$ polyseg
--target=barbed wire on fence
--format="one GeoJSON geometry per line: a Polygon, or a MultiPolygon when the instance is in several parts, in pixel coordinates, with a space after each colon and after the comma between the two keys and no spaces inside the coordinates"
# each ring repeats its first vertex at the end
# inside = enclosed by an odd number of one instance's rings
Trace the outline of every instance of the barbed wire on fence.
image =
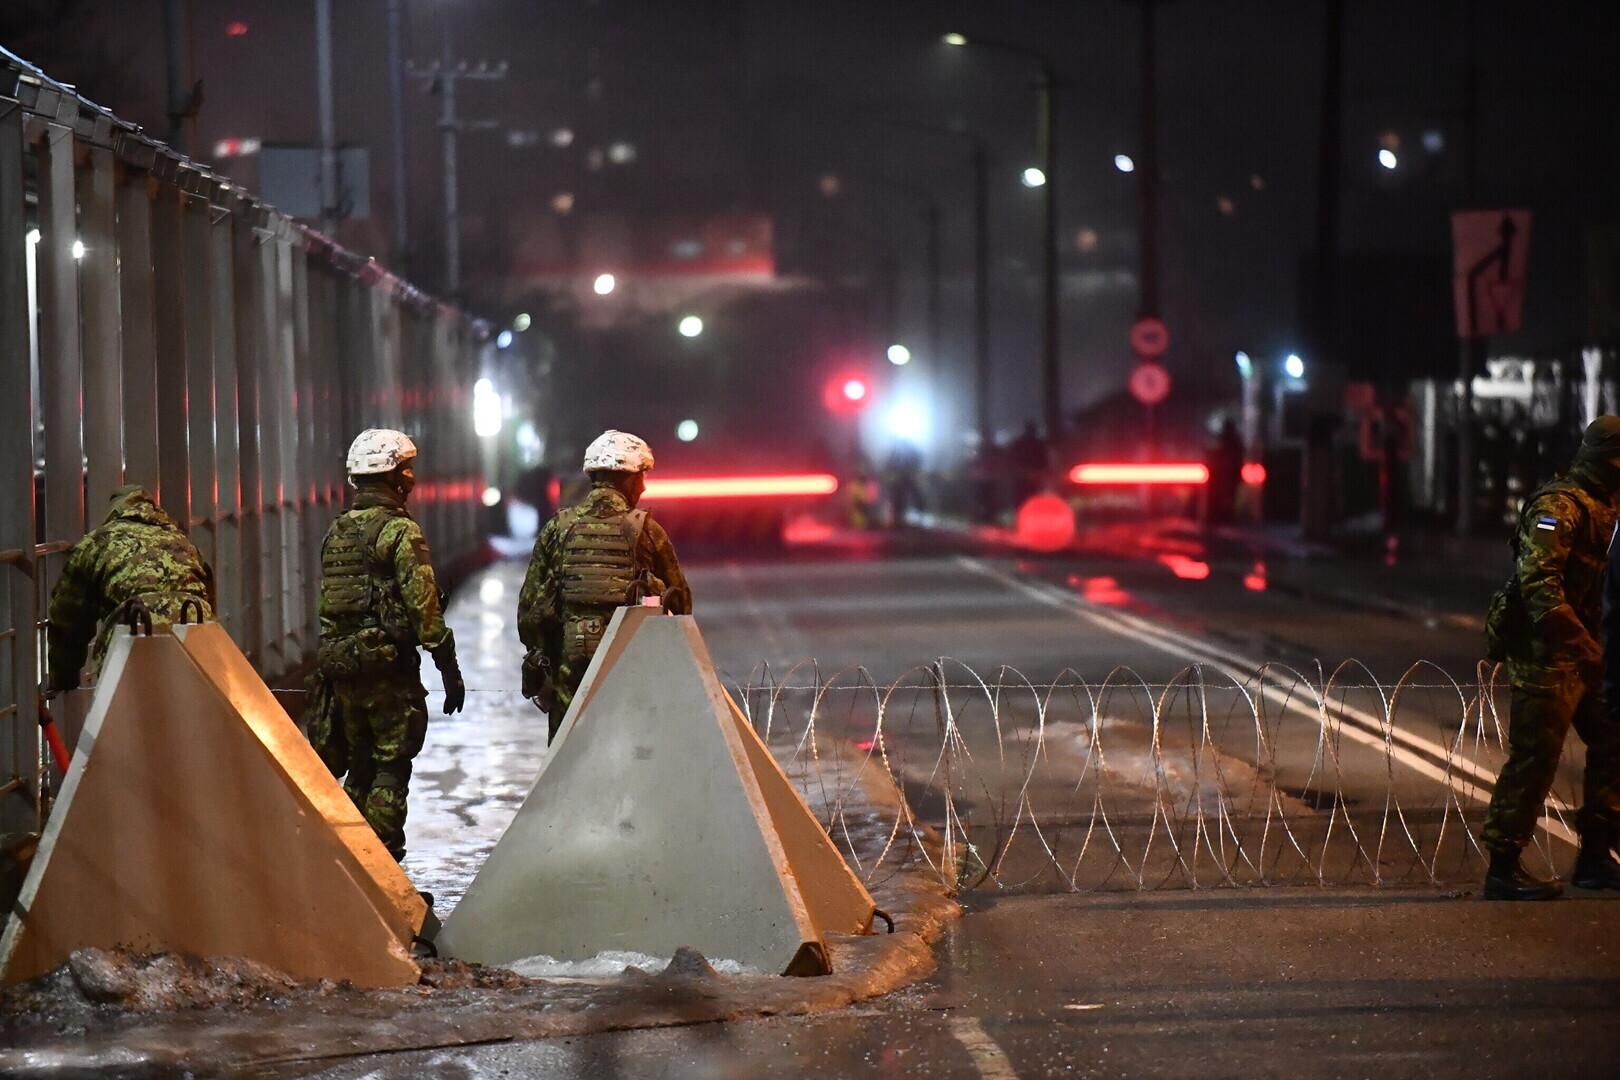
{"type": "MultiPolygon", "coordinates": [[[[1356,661],[1308,673],[1280,663],[1245,673],[1217,664],[1193,664],[1165,683],[1150,683],[1129,668],[1117,668],[1098,683],[1068,669],[1049,682],[1037,682],[1008,666],[986,678],[958,661],[943,657],[884,685],[860,666],[826,674],[811,660],[777,673],[763,664],[727,689],[803,790],[835,839],[882,824],[888,835],[879,857],[855,864],[869,882],[878,882],[907,860],[924,859],[953,888],[1070,891],[1284,885],[1442,885],[1478,881],[1485,861],[1476,833],[1504,754],[1505,714],[1498,668],[1481,662],[1467,684],[1424,661],[1388,684],[1356,661]],[[880,769],[904,795],[884,822],[852,818],[853,792],[867,769],[880,769]],[[928,829],[940,834],[935,847],[919,842],[928,829]]],[[[1535,848],[1551,866],[1555,838],[1570,839],[1570,791],[1556,789],[1535,848]]]]}

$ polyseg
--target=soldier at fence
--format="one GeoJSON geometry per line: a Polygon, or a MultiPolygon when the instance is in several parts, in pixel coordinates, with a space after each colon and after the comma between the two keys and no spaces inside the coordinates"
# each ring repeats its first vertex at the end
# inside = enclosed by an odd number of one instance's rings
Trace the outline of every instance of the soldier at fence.
{"type": "Polygon", "coordinates": [[[1583,801],[1577,820],[1580,844],[1571,883],[1582,888],[1620,889],[1620,870],[1611,849],[1620,837],[1620,726],[1605,710],[1601,695],[1605,666],[1599,636],[1605,569],[1620,505],[1620,417],[1602,416],[1588,426],[1569,472],[1536,490],[1525,503],[1514,539],[1515,571],[1493,600],[1487,618],[1488,657],[1507,661],[1511,690],[1508,758],[1499,776],[1485,820],[1482,839],[1491,859],[1483,890],[1487,899],[1544,900],[1560,895],[1559,883],[1539,880],[1521,869],[1520,852],[1531,839],[1549,793],[1568,729],[1573,726],[1587,746],[1583,801]]]}
{"type": "Polygon", "coordinates": [[[45,694],[50,695],[77,687],[88,655],[99,669],[113,628],[130,608],[139,603],[149,612],[154,630],[188,618],[197,621],[212,619],[216,601],[212,570],[189,538],[141,485],[128,485],[114,490],[105,520],[73,546],[61,577],[53,590],[48,612],[48,656],[45,694]]]}
{"type": "Polygon", "coordinates": [[[664,609],[673,614],[689,614],[692,604],[690,590],[666,531],[643,510],[636,509],[655,459],[648,445],[635,435],[609,429],[586,449],[583,466],[592,481],[591,491],[579,505],[560,511],[541,529],[532,552],[518,604],[519,634],[527,652],[523,666],[523,692],[548,714],[549,737],[553,739],[616,607],[635,601],[636,594],[661,595],[664,609]]]}
{"type": "Polygon", "coordinates": [[[436,578],[423,532],[404,507],[415,482],[416,445],[404,433],[387,429],[367,429],[354,440],[347,455],[347,472],[355,493],[350,509],[338,517],[327,532],[321,548],[322,577],[318,608],[320,640],[307,725],[312,743],[395,859],[404,858],[407,798],[413,760],[423,746],[428,721],[418,646],[426,648],[439,669],[445,689],[444,714],[461,710],[466,695],[452,633],[445,623],[436,578]]]}

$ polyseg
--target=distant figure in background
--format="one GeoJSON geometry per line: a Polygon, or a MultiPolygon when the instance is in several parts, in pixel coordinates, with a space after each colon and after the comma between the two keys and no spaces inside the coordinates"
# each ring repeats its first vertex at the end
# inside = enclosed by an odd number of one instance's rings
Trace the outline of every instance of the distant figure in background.
{"type": "Polygon", "coordinates": [[[877,480],[863,467],[857,467],[851,475],[847,488],[850,527],[859,530],[868,530],[876,527],[881,493],[877,480]]]}
{"type": "Polygon", "coordinates": [[[1244,453],[1243,441],[1234,422],[1229,418],[1224,421],[1214,442],[1207,451],[1206,460],[1209,476],[1206,487],[1205,525],[1210,528],[1231,524],[1235,517],[1236,498],[1240,487],[1244,453]]]}
{"type": "Polygon", "coordinates": [[[1026,500],[1040,491],[1046,480],[1050,462],[1049,450],[1045,441],[1041,438],[1033,421],[1027,421],[1022,432],[1007,448],[1007,464],[1013,475],[1013,508],[1015,512],[1026,500]]]}
{"type": "Polygon", "coordinates": [[[522,668],[522,692],[547,714],[550,739],[554,739],[616,608],[637,602],[633,593],[639,585],[649,595],[661,595],[664,611],[678,615],[692,613],[691,591],[666,531],[644,510],[636,509],[655,459],[647,443],[632,434],[610,429],[593,441],[585,452],[583,466],[591,481],[591,491],[579,505],[560,511],[545,524],[537,536],[518,602],[518,634],[527,651],[522,668]]]}
{"type": "Polygon", "coordinates": [[[1521,851],[1533,836],[1555,776],[1566,735],[1572,725],[1587,745],[1583,802],[1577,820],[1580,843],[1572,883],[1581,888],[1620,889],[1620,867],[1611,850],[1620,836],[1620,724],[1602,698],[1603,682],[1620,689],[1620,669],[1611,630],[1608,649],[1598,643],[1601,624],[1617,625],[1614,613],[1603,615],[1605,597],[1614,597],[1612,540],[1620,505],[1620,417],[1602,416],[1588,426],[1569,472],[1537,489],[1525,502],[1513,542],[1515,569],[1507,584],[1492,599],[1486,622],[1488,659],[1506,662],[1512,687],[1507,759],[1498,777],[1480,837],[1491,858],[1482,893],[1487,900],[1548,900],[1561,894],[1559,883],[1539,880],[1520,868],[1521,851]]]}
{"type": "Polygon", "coordinates": [[[914,508],[920,511],[922,502],[919,482],[922,460],[920,451],[911,443],[899,440],[892,449],[886,464],[889,511],[889,525],[897,528],[906,525],[909,511],[914,508]]]}
{"type": "Polygon", "coordinates": [[[548,520],[555,514],[557,508],[552,493],[554,480],[552,470],[544,465],[537,465],[523,471],[519,476],[514,487],[514,495],[535,509],[541,522],[548,520]]]}
{"type": "Polygon", "coordinates": [[[48,664],[44,691],[48,696],[77,687],[93,641],[93,661],[99,669],[113,628],[131,604],[138,601],[151,613],[154,630],[181,620],[187,601],[195,602],[199,621],[213,619],[216,600],[213,571],[186,534],[141,485],[127,485],[114,490],[104,522],[81,539],[72,549],[62,575],[53,589],[48,613],[48,664]]]}

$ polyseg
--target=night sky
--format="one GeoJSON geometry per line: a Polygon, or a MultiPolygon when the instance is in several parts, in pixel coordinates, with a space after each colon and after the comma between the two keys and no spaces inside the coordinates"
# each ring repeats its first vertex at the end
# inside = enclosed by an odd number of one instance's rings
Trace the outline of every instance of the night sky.
{"type": "MultiPolygon", "coordinates": [[[[449,20],[458,56],[510,62],[505,81],[462,85],[464,115],[498,124],[462,139],[469,303],[493,307],[503,222],[553,210],[558,193],[574,195],[573,214],[595,209],[654,214],[762,211],[775,217],[778,271],[855,282],[898,271],[901,335],[922,336],[922,205],[934,198],[943,208],[948,352],[959,363],[968,349],[970,237],[967,141],[905,127],[921,123],[980,134],[991,146],[995,348],[1008,377],[1034,383],[1039,343],[1039,198],[1016,178],[1035,158],[1034,64],[1007,54],[941,45],[943,31],[992,36],[1046,52],[1061,80],[1057,133],[1065,368],[1070,405],[1116,391],[1132,361],[1124,340],[1137,306],[1136,181],[1113,166],[1115,154],[1140,155],[1138,9],[1119,0],[987,3],[829,0],[407,0],[407,57],[436,58],[449,20]],[[619,141],[634,147],[633,162],[591,164],[619,141]],[[552,141],[562,127],[574,134],[566,148],[552,141]]],[[[1323,6],[1311,0],[1176,0],[1159,5],[1162,311],[1175,339],[1166,362],[1181,381],[1233,392],[1235,349],[1269,357],[1299,346],[1298,262],[1314,235],[1323,6]]],[[[1620,4],[1478,1],[1479,202],[1535,211],[1525,332],[1493,343],[1496,350],[1561,350],[1588,339],[1586,241],[1592,227],[1617,222],[1620,4]]],[[[1464,83],[1469,0],[1346,0],[1341,238],[1344,250],[1449,255],[1449,213],[1466,199],[1464,83]],[[1395,149],[1394,171],[1378,164],[1380,148],[1395,149]]],[[[316,137],[313,0],[191,0],[195,71],[204,84],[199,157],[226,136],[309,143],[316,137]]],[[[161,0],[20,0],[0,16],[0,42],[158,134],[164,133],[161,0]]],[[[386,254],[391,208],[383,0],[336,0],[338,139],[372,147],[373,223],[345,226],[352,245],[386,254]]],[[[406,83],[414,278],[431,288],[443,280],[437,99],[414,79],[406,83]]],[[[221,167],[251,180],[241,160],[221,167]]]]}

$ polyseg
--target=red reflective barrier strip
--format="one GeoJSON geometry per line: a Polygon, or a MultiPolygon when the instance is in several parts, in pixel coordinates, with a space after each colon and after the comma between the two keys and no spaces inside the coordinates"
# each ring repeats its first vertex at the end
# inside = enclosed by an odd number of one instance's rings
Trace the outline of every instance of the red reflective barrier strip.
{"type": "Polygon", "coordinates": [[[1200,463],[1154,464],[1137,463],[1103,464],[1087,463],[1075,466],[1069,473],[1070,480],[1078,484],[1205,484],[1209,477],[1208,467],[1200,463]]]}
{"type": "Polygon", "coordinates": [[[644,498],[700,498],[831,494],[838,489],[838,480],[830,474],[804,474],[798,475],[647,479],[644,498]]]}

